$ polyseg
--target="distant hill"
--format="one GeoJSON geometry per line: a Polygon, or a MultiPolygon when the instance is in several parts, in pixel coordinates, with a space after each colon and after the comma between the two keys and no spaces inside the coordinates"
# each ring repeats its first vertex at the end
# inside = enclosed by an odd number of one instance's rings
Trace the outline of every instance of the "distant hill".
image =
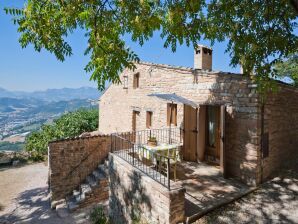
{"type": "Polygon", "coordinates": [[[15,98],[9,98],[0,98],[0,113],[11,112],[16,112],[24,116],[30,116],[34,114],[51,114],[62,113],[66,111],[72,111],[77,109],[81,107],[93,107],[97,104],[96,100],[88,99],[76,99],[56,101],[47,101],[31,98],[26,99],[26,98],[21,99],[15,98]]]}
{"type": "Polygon", "coordinates": [[[22,91],[10,91],[0,87],[0,98],[7,98],[28,99],[35,99],[45,101],[56,101],[54,102],[63,101],[67,101],[75,99],[92,99],[94,100],[99,98],[101,94],[96,88],[89,87],[73,88],[51,89],[50,89],[43,91],[26,92],[22,91]]]}
{"type": "Polygon", "coordinates": [[[0,87],[0,97],[14,97],[14,93],[11,92],[5,89],[0,87]]]}
{"type": "Polygon", "coordinates": [[[73,88],[51,89],[43,91],[26,92],[16,91],[10,91],[0,87],[0,144],[2,139],[12,136],[24,136],[31,132],[40,128],[44,123],[50,123],[55,119],[67,112],[76,110],[80,108],[98,108],[98,100],[101,94],[97,89],[89,87],[82,87],[80,88],[73,88]]]}
{"type": "Polygon", "coordinates": [[[27,134],[32,131],[39,129],[42,125],[46,123],[51,123],[55,119],[63,114],[67,112],[74,111],[80,108],[98,108],[98,100],[88,99],[76,99],[56,101],[47,101],[38,99],[30,98],[10,98],[6,97],[4,98],[0,98],[0,143],[3,138],[11,136],[16,136],[24,134],[27,134]]]}

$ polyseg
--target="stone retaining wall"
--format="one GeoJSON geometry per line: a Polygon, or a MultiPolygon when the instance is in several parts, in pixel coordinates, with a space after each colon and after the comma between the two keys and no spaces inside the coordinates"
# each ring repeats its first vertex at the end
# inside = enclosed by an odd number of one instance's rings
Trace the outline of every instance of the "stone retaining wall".
{"type": "Polygon", "coordinates": [[[96,135],[98,136],[81,137],[52,142],[49,145],[49,183],[52,202],[63,199],[75,189],[95,168],[107,158],[110,150],[111,137],[107,135],[96,135]]]}
{"type": "Polygon", "coordinates": [[[163,224],[184,222],[184,217],[185,189],[180,186],[174,186],[169,190],[141,172],[125,161],[112,153],[109,156],[110,191],[109,207],[110,217],[113,223],[130,223],[140,220],[144,223],[158,223],[163,224]]]}

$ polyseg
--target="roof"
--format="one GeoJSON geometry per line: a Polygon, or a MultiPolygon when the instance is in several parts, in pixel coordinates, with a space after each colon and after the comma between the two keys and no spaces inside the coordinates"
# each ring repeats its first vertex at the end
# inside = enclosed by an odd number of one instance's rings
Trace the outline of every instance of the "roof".
{"type": "Polygon", "coordinates": [[[142,61],[138,63],[136,64],[138,64],[150,66],[160,67],[169,69],[180,70],[192,72],[208,74],[218,74],[235,75],[244,75],[240,73],[222,72],[224,71],[215,70],[211,70],[195,69],[191,67],[179,66],[164,64],[154,63],[142,61]]]}
{"type": "Polygon", "coordinates": [[[184,104],[196,108],[200,106],[194,102],[190,100],[175,94],[175,93],[170,94],[168,93],[153,93],[148,95],[148,96],[155,97],[168,101],[172,101],[172,102],[184,104]]]}

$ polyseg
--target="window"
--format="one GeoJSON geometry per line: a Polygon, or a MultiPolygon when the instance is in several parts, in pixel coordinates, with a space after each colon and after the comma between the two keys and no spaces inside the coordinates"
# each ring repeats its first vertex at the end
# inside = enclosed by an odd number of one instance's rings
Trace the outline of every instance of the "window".
{"type": "Polygon", "coordinates": [[[127,89],[128,89],[128,76],[124,76],[124,80],[123,81],[124,87],[122,88],[127,89]]]}
{"type": "Polygon", "coordinates": [[[167,105],[167,125],[170,126],[171,124],[177,126],[177,104],[173,104],[169,103],[167,105]]]}
{"type": "Polygon", "coordinates": [[[146,114],[146,128],[150,129],[152,126],[152,118],[153,112],[149,111],[147,111],[146,114]]]}
{"type": "Polygon", "coordinates": [[[140,77],[139,73],[135,73],[137,74],[134,74],[133,81],[133,87],[134,89],[139,88],[139,75],[140,77]]]}
{"type": "Polygon", "coordinates": [[[132,117],[132,131],[136,131],[137,127],[137,117],[139,116],[140,112],[138,111],[133,110],[132,117]]]}

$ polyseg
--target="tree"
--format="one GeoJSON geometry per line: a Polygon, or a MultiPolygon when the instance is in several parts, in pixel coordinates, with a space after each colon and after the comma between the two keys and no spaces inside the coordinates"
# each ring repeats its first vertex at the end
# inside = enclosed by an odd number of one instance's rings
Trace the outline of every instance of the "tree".
{"type": "Polygon", "coordinates": [[[99,114],[97,109],[93,109],[89,110],[85,109],[79,109],[78,111],[66,113],[52,123],[54,124],[44,125],[42,126],[41,130],[33,132],[26,138],[25,147],[27,151],[31,152],[32,158],[36,160],[41,160],[47,152],[48,143],[54,140],[73,137],[77,136],[84,132],[89,132],[97,130],[98,126],[98,120],[99,114]]]}
{"type": "Polygon", "coordinates": [[[290,77],[293,81],[293,85],[298,87],[298,53],[294,53],[296,54],[291,54],[285,61],[278,63],[275,66],[275,68],[277,72],[277,76],[282,78],[286,77],[290,77]]]}
{"type": "Polygon", "coordinates": [[[151,37],[155,31],[159,32],[161,37],[164,41],[164,47],[170,47],[174,52],[178,44],[186,43],[187,46],[195,46],[203,38],[211,40],[211,42],[228,40],[228,45],[226,51],[230,54],[232,67],[241,64],[247,76],[254,72],[256,81],[260,84],[260,88],[266,87],[274,72],[274,64],[297,50],[298,43],[297,36],[294,31],[297,27],[297,12],[295,8],[296,0],[191,0],[98,0],[29,0],[23,9],[6,9],[6,12],[12,14],[21,34],[20,41],[22,47],[32,44],[38,52],[43,48],[55,54],[59,60],[64,61],[67,56],[71,56],[72,52],[71,45],[64,39],[77,28],[85,30],[88,43],[85,54],[90,56],[90,62],[85,66],[86,71],[92,73],[90,79],[98,82],[98,88],[103,89],[106,81],[119,82],[119,74],[124,68],[135,69],[135,62],[139,61],[138,57],[131,49],[127,48],[123,39],[123,34],[129,34],[132,40],[137,42],[141,45],[151,37]]]}

